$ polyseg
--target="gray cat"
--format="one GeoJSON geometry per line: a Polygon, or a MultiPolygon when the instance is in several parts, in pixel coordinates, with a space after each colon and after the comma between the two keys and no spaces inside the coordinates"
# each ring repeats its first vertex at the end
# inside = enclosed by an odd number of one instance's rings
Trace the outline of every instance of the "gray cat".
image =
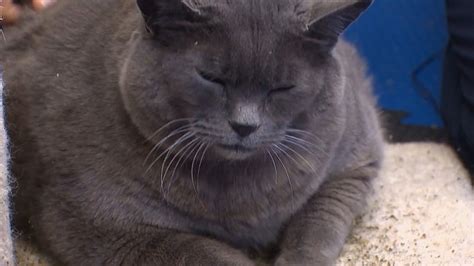
{"type": "Polygon", "coordinates": [[[7,117],[12,143],[13,172],[19,183],[15,197],[17,226],[28,224],[35,238],[59,263],[69,265],[255,265],[255,257],[271,254],[270,262],[276,265],[331,265],[339,254],[355,217],[360,214],[382,161],[382,137],[364,66],[353,47],[339,40],[339,34],[371,4],[369,0],[329,1],[325,0],[63,0],[47,12],[8,32],[8,45],[0,52],[1,62],[5,67],[7,117]]]}

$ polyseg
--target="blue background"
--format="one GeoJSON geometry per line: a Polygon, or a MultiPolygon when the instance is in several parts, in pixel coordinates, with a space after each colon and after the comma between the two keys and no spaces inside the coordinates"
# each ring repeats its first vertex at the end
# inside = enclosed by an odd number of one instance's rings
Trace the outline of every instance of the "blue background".
{"type": "Polygon", "coordinates": [[[356,44],[362,54],[368,61],[370,73],[374,78],[374,83],[380,106],[385,109],[407,112],[409,115],[402,121],[404,124],[430,126],[443,126],[440,117],[433,105],[419,94],[412,79],[414,71],[427,59],[436,54],[435,60],[424,68],[417,78],[439,103],[440,89],[442,78],[442,55],[448,39],[444,0],[376,0],[366,13],[345,32],[345,38],[356,44]]]}

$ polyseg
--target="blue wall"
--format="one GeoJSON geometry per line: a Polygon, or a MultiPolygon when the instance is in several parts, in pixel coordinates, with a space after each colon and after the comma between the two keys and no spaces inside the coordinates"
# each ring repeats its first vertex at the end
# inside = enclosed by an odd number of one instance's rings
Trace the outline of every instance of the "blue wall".
{"type": "Polygon", "coordinates": [[[418,78],[424,87],[439,101],[442,63],[442,51],[447,42],[447,31],[446,26],[444,0],[375,0],[370,9],[355,23],[345,32],[345,37],[357,45],[363,56],[368,60],[370,72],[374,77],[376,92],[379,99],[379,104],[385,109],[404,111],[410,114],[402,121],[407,124],[433,126],[441,126],[442,123],[438,114],[431,104],[418,93],[412,80],[413,72],[428,58],[434,54],[438,53],[436,59],[421,72],[418,78]]]}

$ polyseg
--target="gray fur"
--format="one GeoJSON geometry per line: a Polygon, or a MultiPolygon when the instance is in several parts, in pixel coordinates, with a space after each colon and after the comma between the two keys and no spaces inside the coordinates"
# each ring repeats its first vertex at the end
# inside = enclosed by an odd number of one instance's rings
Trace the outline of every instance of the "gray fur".
{"type": "MultiPolygon", "coordinates": [[[[1,62],[5,67],[7,117],[12,143],[13,171],[20,185],[15,198],[17,227],[28,222],[37,241],[61,263],[71,265],[253,265],[253,259],[249,254],[259,254],[275,246],[277,250],[271,261],[277,265],[330,265],[337,257],[349,232],[353,220],[361,211],[382,159],[382,140],[373,98],[363,63],[350,45],[340,40],[334,48],[336,38],[363,10],[351,7],[324,11],[325,16],[309,24],[296,13],[302,4],[297,0],[186,1],[185,5],[176,0],[138,0],[143,15],[132,0],[65,0],[17,30],[0,53],[1,62]]],[[[327,1],[313,0],[317,6],[327,1]]]]}

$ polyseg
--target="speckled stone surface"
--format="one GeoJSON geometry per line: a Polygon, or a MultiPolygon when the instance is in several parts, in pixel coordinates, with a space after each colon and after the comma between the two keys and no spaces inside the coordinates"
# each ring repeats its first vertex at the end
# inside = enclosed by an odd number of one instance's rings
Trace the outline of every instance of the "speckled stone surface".
{"type": "Polygon", "coordinates": [[[340,265],[474,265],[474,193],[467,173],[460,164],[452,150],[445,145],[427,144],[409,144],[388,146],[386,150],[386,160],[384,169],[375,186],[375,193],[370,201],[368,213],[358,221],[339,261],[340,265]]]}
{"type": "Polygon", "coordinates": [[[7,159],[8,159],[7,148],[7,139],[4,126],[3,103],[2,97],[3,93],[3,87],[2,70],[0,65],[0,265],[13,265],[12,247],[10,223],[9,208],[9,185],[7,159]]]}
{"type": "MultiPolygon", "coordinates": [[[[474,193],[467,174],[450,148],[443,145],[424,143],[417,144],[389,145],[386,149],[386,161],[381,176],[376,182],[374,194],[370,200],[368,212],[357,223],[338,262],[338,265],[473,265],[474,259],[474,193]]],[[[41,255],[27,242],[17,242],[18,265],[48,265],[47,259],[41,255]]]]}

